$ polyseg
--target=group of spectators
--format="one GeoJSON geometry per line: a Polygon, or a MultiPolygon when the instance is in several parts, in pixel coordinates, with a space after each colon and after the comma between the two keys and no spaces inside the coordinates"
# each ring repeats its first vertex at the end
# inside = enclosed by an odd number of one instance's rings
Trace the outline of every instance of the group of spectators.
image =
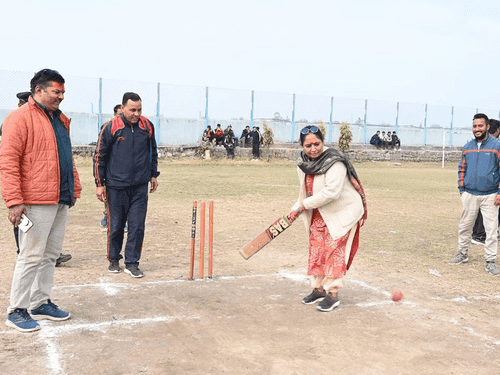
{"type": "MultiPolygon", "coordinates": [[[[217,146],[222,146],[226,148],[228,158],[234,158],[234,150],[239,140],[235,135],[231,125],[228,125],[226,129],[223,130],[220,124],[217,124],[216,128],[213,130],[209,124],[204,131],[202,137],[202,142],[207,142],[217,146]]],[[[249,126],[246,126],[243,130],[240,139],[243,147],[250,147],[252,144],[252,150],[253,160],[258,160],[260,156],[260,146],[262,143],[263,139],[258,126],[254,126],[252,131],[249,126]]]]}
{"type": "Polygon", "coordinates": [[[400,149],[401,145],[401,142],[395,131],[391,133],[389,130],[386,135],[385,131],[378,131],[371,137],[370,144],[376,146],[378,150],[379,148],[386,149],[392,148],[393,149],[400,149]]]}

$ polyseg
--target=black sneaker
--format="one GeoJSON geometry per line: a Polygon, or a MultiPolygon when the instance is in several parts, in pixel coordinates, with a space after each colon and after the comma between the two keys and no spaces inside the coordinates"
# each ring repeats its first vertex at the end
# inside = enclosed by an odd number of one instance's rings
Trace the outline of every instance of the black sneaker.
{"type": "Polygon", "coordinates": [[[60,253],[60,255],[58,259],[56,261],[56,267],[60,266],[61,264],[67,262],[72,259],[72,256],[70,254],[66,254],[60,253]]]}
{"type": "Polygon", "coordinates": [[[481,245],[485,245],[485,239],[477,237],[472,237],[471,242],[474,244],[481,245]]]}
{"type": "Polygon", "coordinates": [[[129,274],[133,277],[138,278],[140,278],[144,276],[144,273],[136,266],[126,266],[125,270],[124,271],[129,274]]]}
{"type": "Polygon", "coordinates": [[[326,292],[323,290],[321,293],[316,287],[310,294],[302,299],[302,303],[305,304],[313,304],[316,302],[322,301],[325,297],[326,296],[326,292]]]}
{"type": "Polygon", "coordinates": [[[117,261],[113,261],[111,262],[110,263],[108,269],[109,272],[116,273],[120,273],[121,271],[121,267],[120,269],[119,262],[117,261]]]}
{"type": "Polygon", "coordinates": [[[319,311],[326,312],[332,311],[335,307],[339,306],[340,302],[339,298],[335,296],[335,298],[329,291],[328,293],[322,301],[318,304],[317,308],[319,311]]]}

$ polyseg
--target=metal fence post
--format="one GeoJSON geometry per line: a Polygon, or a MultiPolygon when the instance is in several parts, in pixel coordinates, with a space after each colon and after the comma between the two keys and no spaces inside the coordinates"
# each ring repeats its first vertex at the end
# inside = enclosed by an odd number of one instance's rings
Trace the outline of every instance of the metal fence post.
{"type": "Polygon", "coordinates": [[[396,115],[395,130],[398,135],[399,132],[398,127],[399,111],[399,102],[397,102],[397,111],[396,115]]]}
{"type": "Polygon", "coordinates": [[[427,144],[427,104],[425,104],[424,111],[424,146],[428,145],[427,144]]]}
{"type": "Polygon", "coordinates": [[[206,98],[205,115],[205,122],[204,120],[205,129],[207,128],[208,124],[208,116],[209,96],[209,89],[210,88],[206,87],[206,94],[205,92],[206,98]]]}
{"type": "Polygon", "coordinates": [[[451,118],[450,129],[449,146],[452,147],[453,141],[452,142],[453,136],[453,124],[454,110],[454,106],[452,106],[451,111],[451,118]]]}
{"type": "Polygon", "coordinates": [[[254,90],[252,90],[251,97],[251,105],[250,122],[250,128],[253,129],[254,119],[254,90]]]}
{"type": "Polygon", "coordinates": [[[296,96],[297,95],[293,94],[293,101],[292,118],[292,128],[291,143],[294,143],[295,139],[295,104],[295,100],[296,96]]]}
{"type": "Polygon", "coordinates": [[[100,132],[100,128],[102,124],[102,78],[99,78],[99,96],[98,117],[98,121],[97,134],[101,133],[100,132]]]}
{"type": "Polygon", "coordinates": [[[365,101],[365,105],[364,122],[364,144],[368,143],[367,142],[367,102],[368,102],[366,98],[365,101]]]}
{"type": "Polygon", "coordinates": [[[157,83],[157,104],[156,119],[155,123],[156,129],[155,136],[156,134],[156,142],[159,146],[161,137],[160,128],[160,83],[157,83]]]}
{"type": "Polygon", "coordinates": [[[331,107],[330,118],[328,136],[328,142],[331,143],[333,142],[333,134],[332,136],[333,130],[333,124],[332,120],[333,116],[333,111],[334,99],[335,98],[331,97],[331,107]]]}

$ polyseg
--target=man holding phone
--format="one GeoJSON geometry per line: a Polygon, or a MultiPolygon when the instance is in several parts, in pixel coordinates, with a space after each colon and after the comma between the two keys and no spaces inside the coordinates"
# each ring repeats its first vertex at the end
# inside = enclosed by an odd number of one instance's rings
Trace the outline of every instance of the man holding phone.
{"type": "Polygon", "coordinates": [[[2,196],[9,210],[8,217],[14,226],[18,226],[25,215],[32,223],[32,227],[21,225],[19,236],[20,253],[17,258],[11,289],[6,325],[22,332],[29,332],[41,329],[36,320],[47,319],[57,321],[69,319],[70,313],[62,310],[50,300],[56,262],[61,253],[69,206],[73,206],[81,191],[81,186],[76,168],[73,161],[69,127],[71,122],[58,108],[65,94],[64,79],[56,70],[44,69],[35,74],[30,84],[31,94],[26,104],[11,112],[4,121],[0,159],[0,168],[2,175],[2,196]]]}
{"type": "MultiPolygon", "coordinates": [[[[21,92],[17,94],[16,95],[16,96],[19,100],[18,104],[18,108],[28,103],[28,100],[31,95],[31,94],[30,90],[26,92],[21,92]]],[[[72,259],[72,258],[71,254],[67,254],[61,253],[56,262],[56,267],[60,266],[63,263],[67,262],[72,259]]],[[[18,255],[20,251],[19,244],[19,227],[15,226],[14,227],[14,235],[17,249],[17,253],[18,255]]],[[[0,126],[0,137],[2,132],[2,128],[0,126]]]]}

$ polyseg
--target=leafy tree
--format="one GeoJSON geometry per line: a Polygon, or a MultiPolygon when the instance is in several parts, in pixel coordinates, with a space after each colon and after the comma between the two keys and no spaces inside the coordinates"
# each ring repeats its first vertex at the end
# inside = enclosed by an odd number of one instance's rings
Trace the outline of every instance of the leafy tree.
{"type": "Polygon", "coordinates": [[[318,124],[318,127],[321,132],[326,139],[326,130],[324,122],[321,119],[318,124]]]}
{"type": "Polygon", "coordinates": [[[264,148],[268,148],[272,145],[274,144],[274,134],[273,130],[269,128],[266,122],[264,122],[263,125],[263,136],[262,134],[263,140],[263,144],[264,148]]]}
{"type": "Polygon", "coordinates": [[[340,128],[340,134],[338,142],[338,147],[340,151],[344,152],[349,151],[350,147],[350,143],[352,139],[352,133],[349,124],[346,122],[342,122],[340,128]]]}

